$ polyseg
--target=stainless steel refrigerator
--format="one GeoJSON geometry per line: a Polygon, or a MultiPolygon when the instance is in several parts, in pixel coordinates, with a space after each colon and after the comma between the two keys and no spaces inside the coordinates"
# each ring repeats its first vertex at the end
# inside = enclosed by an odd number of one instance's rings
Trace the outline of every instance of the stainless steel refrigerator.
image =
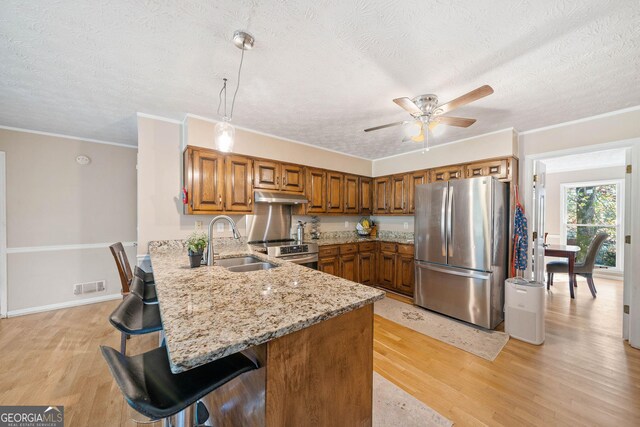
{"type": "Polygon", "coordinates": [[[507,275],[508,229],[509,219],[508,186],[492,177],[475,178],[419,185],[415,187],[416,206],[415,217],[415,288],[414,303],[419,306],[492,330],[503,320],[504,284],[507,275]]]}

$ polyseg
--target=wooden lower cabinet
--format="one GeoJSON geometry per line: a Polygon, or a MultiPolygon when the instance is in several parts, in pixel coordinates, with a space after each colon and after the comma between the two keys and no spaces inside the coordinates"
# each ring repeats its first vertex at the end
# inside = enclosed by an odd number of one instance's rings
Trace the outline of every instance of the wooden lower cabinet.
{"type": "Polygon", "coordinates": [[[331,256],[333,257],[319,258],[318,265],[318,270],[331,275],[339,276],[339,271],[340,265],[338,256],[331,256]]]}
{"type": "Polygon", "coordinates": [[[375,252],[371,251],[372,252],[363,252],[358,254],[358,282],[362,284],[372,286],[376,284],[376,256],[375,252]]]}
{"type": "Polygon", "coordinates": [[[319,248],[319,271],[334,275],[369,286],[377,286],[413,297],[414,289],[414,246],[409,244],[401,244],[386,242],[362,242],[358,244],[348,244],[325,246],[319,248]]]}
{"type": "Polygon", "coordinates": [[[345,279],[356,282],[358,281],[358,275],[357,254],[350,254],[346,255],[340,255],[340,272],[339,276],[345,279]]]}
{"type": "Polygon", "coordinates": [[[394,289],[396,273],[396,256],[394,252],[381,251],[378,255],[378,284],[383,287],[391,289],[394,289]]]}
{"type": "Polygon", "coordinates": [[[414,291],[414,259],[413,255],[406,255],[398,254],[396,257],[396,276],[395,289],[399,292],[410,295],[413,295],[414,291]]]}

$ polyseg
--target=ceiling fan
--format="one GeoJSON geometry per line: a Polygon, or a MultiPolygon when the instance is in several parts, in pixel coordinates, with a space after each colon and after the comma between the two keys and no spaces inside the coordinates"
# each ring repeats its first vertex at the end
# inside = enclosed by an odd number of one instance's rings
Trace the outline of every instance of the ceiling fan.
{"type": "Polygon", "coordinates": [[[405,142],[410,140],[416,142],[423,142],[425,138],[424,126],[427,126],[431,130],[441,124],[459,127],[468,127],[477,121],[474,119],[446,116],[443,115],[472,102],[487,96],[494,92],[491,86],[484,85],[445,104],[438,105],[438,98],[435,94],[419,95],[412,99],[406,97],[394,99],[393,101],[408,112],[414,119],[387,124],[366,129],[363,131],[368,132],[385,128],[411,123],[417,123],[420,127],[420,134],[403,140],[405,142]]]}

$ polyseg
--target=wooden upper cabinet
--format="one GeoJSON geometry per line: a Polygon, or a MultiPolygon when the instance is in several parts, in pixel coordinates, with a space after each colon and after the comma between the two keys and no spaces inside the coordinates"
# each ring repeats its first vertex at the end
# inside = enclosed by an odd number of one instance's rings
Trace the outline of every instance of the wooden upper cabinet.
{"type": "Polygon", "coordinates": [[[187,211],[190,213],[197,213],[218,212],[224,210],[224,156],[216,152],[205,150],[190,149],[184,153],[185,167],[185,184],[189,193],[190,202],[187,211]]]}
{"type": "Polygon", "coordinates": [[[344,175],[344,213],[351,213],[355,214],[359,213],[359,200],[360,186],[359,177],[352,175],[344,175]]]}
{"type": "Polygon", "coordinates": [[[343,209],[344,195],[344,174],[329,171],[326,175],[327,177],[327,213],[341,213],[345,210],[343,209]]]}
{"type": "Polygon", "coordinates": [[[510,177],[509,164],[510,163],[508,159],[497,159],[499,160],[494,160],[474,163],[466,165],[465,170],[465,174],[466,178],[470,178],[482,176],[493,176],[499,179],[507,179],[510,177]]]}
{"type": "Polygon", "coordinates": [[[373,214],[384,213],[388,213],[390,206],[389,200],[390,196],[390,179],[391,178],[387,177],[374,178],[373,195],[373,214]]]}
{"type": "Polygon", "coordinates": [[[408,206],[408,213],[415,213],[415,187],[418,185],[425,184],[428,182],[427,171],[420,171],[409,174],[408,206]]]}
{"type": "Polygon", "coordinates": [[[365,177],[359,177],[360,184],[359,199],[359,213],[366,215],[371,214],[373,210],[372,191],[372,179],[365,177]]]}
{"type": "Polygon", "coordinates": [[[392,213],[402,214],[407,212],[408,204],[408,175],[395,175],[390,178],[390,189],[391,191],[389,212],[392,213]]]}
{"type": "Polygon", "coordinates": [[[244,212],[251,212],[252,208],[252,188],[251,184],[252,172],[252,160],[246,157],[234,155],[228,155],[225,160],[225,195],[226,193],[225,208],[226,211],[244,212]]]}
{"type": "Polygon", "coordinates": [[[463,166],[458,165],[437,168],[430,170],[430,177],[429,182],[433,182],[446,181],[456,179],[460,179],[464,177],[463,170],[463,166]]]}
{"type": "Polygon", "coordinates": [[[304,192],[304,184],[305,182],[304,169],[301,165],[285,164],[281,164],[281,190],[284,191],[302,193],[304,192]]]}
{"type": "Polygon", "coordinates": [[[307,168],[306,175],[306,193],[308,200],[306,212],[309,213],[326,213],[326,197],[327,193],[326,188],[327,173],[323,170],[311,168],[307,168]]]}
{"type": "Polygon", "coordinates": [[[300,193],[304,192],[304,168],[299,165],[287,164],[266,160],[254,160],[253,165],[254,180],[253,181],[254,188],[259,189],[276,190],[300,193]]]}
{"type": "Polygon", "coordinates": [[[254,160],[253,165],[253,169],[254,177],[253,182],[254,188],[260,189],[277,190],[281,189],[279,181],[281,173],[281,166],[279,163],[266,160],[254,160]]]}

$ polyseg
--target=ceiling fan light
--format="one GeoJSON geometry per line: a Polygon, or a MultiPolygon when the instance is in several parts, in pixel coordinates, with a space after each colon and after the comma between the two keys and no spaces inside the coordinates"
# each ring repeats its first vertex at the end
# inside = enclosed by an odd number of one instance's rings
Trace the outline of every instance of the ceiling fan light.
{"type": "Polygon", "coordinates": [[[235,140],[235,129],[228,121],[225,117],[225,120],[217,123],[215,127],[214,137],[215,141],[216,149],[222,152],[232,152],[235,140]]]}

